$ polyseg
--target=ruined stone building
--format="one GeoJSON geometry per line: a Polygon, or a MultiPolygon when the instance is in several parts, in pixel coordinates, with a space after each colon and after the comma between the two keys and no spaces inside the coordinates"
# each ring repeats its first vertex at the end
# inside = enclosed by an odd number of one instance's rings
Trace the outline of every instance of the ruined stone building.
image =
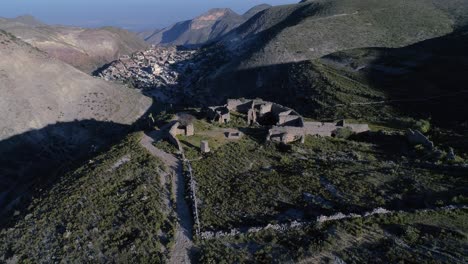
{"type": "Polygon", "coordinates": [[[179,122],[175,122],[173,126],[171,128],[169,132],[172,136],[182,135],[187,136],[193,136],[194,134],[194,126],[193,124],[183,125],[179,122]]]}
{"type": "Polygon", "coordinates": [[[221,124],[230,122],[231,118],[229,109],[225,106],[215,106],[213,107],[209,107],[208,110],[208,119],[212,122],[220,123],[221,124]]]}
{"type": "Polygon", "coordinates": [[[229,99],[226,105],[222,106],[210,107],[209,113],[209,117],[213,122],[226,123],[230,121],[230,112],[233,111],[247,115],[247,124],[252,125],[257,124],[265,126],[271,126],[268,133],[266,140],[285,143],[289,143],[297,141],[305,142],[305,135],[331,136],[335,136],[338,130],[346,128],[355,133],[360,133],[369,131],[369,126],[366,124],[348,124],[343,120],[336,122],[305,122],[303,117],[294,110],[276,103],[264,101],[260,99],[229,99]]]}
{"type": "Polygon", "coordinates": [[[247,116],[247,121],[249,125],[254,125],[252,124],[258,123],[262,125],[281,125],[300,126],[303,124],[303,120],[302,116],[292,109],[275,103],[264,101],[260,99],[229,99],[226,106],[229,111],[234,111],[248,115],[247,116]]]}

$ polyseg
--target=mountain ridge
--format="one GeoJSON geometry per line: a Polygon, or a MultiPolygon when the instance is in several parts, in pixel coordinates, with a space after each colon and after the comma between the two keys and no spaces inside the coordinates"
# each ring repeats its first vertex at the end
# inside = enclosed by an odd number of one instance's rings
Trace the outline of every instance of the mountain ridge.
{"type": "Polygon", "coordinates": [[[156,30],[151,34],[144,36],[144,39],[151,44],[162,45],[182,45],[196,47],[211,42],[215,41],[246,21],[258,13],[272,6],[269,5],[264,4],[253,7],[244,14],[240,15],[228,8],[214,8],[190,20],[179,22],[161,30],[156,30]]]}
{"type": "MultiPolygon", "coordinates": [[[[59,59],[85,72],[90,73],[105,64],[119,58],[120,56],[129,54],[141,49],[145,49],[148,45],[133,33],[127,31],[122,29],[111,27],[103,27],[95,29],[89,29],[76,27],[60,26],[53,26],[44,24],[24,23],[24,18],[14,19],[0,19],[0,28],[11,33],[25,41],[59,59]]],[[[34,17],[30,17],[25,20],[30,21],[34,17]]]]}

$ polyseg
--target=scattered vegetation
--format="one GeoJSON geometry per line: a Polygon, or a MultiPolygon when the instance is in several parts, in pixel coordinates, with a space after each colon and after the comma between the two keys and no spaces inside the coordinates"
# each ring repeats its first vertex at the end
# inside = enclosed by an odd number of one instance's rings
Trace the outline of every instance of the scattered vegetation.
{"type": "Polygon", "coordinates": [[[198,256],[199,263],[283,263],[287,262],[324,263],[344,261],[346,263],[463,263],[468,259],[464,249],[468,239],[468,227],[466,223],[468,212],[465,208],[451,211],[404,213],[374,216],[369,218],[344,220],[318,225],[313,225],[300,230],[293,230],[286,232],[278,232],[267,230],[255,234],[243,235],[229,238],[204,241],[200,243],[201,250],[198,256]]]}
{"type": "Polygon", "coordinates": [[[0,261],[16,261],[21,263],[54,262],[66,262],[70,261],[87,262],[144,262],[161,263],[165,260],[168,247],[173,239],[175,221],[169,217],[161,196],[163,192],[157,172],[164,169],[162,163],[149,154],[139,143],[140,134],[133,134],[108,151],[100,155],[72,173],[64,176],[61,181],[49,190],[44,190],[43,195],[34,199],[24,219],[17,219],[14,227],[0,231],[0,261]]]}
{"type": "Polygon", "coordinates": [[[309,219],[321,214],[330,214],[336,212],[361,212],[380,207],[397,210],[451,204],[455,202],[455,197],[466,194],[466,180],[463,176],[465,171],[441,167],[428,167],[418,161],[423,154],[408,146],[403,136],[377,135],[354,137],[347,140],[329,138],[307,137],[304,145],[298,144],[285,148],[280,145],[260,143],[249,137],[220,146],[217,150],[192,163],[198,188],[198,195],[201,200],[200,207],[200,214],[203,230],[227,229],[234,227],[256,225],[291,219],[309,219]],[[311,194],[314,198],[306,199],[305,193],[311,194]]]}
{"type": "Polygon", "coordinates": [[[164,151],[167,153],[175,154],[179,152],[179,151],[176,146],[167,140],[163,139],[165,140],[160,140],[153,143],[153,144],[155,147],[164,151]]]}

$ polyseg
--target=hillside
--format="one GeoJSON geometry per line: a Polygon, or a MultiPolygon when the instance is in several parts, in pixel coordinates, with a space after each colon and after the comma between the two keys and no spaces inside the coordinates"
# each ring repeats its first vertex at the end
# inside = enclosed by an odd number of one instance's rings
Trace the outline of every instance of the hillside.
{"type": "Polygon", "coordinates": [[[258,13],[270,7],[269,5],[261,5],[253,7],[242,16],[227,8],[220,8],[212,9],[205,13],[193,19],[177,23],[167,28],[160,30],[155,30],[151,35],[144,33],[146,41],[152,44],[173,45],[199,46],[208,42],[215,41],[246,21],[258,13]]]}
{"type": "Polygon", "coordinates": [[[125,30],[111,27],[106,27],[95,29],[88,29],[75,27],[57,26],[51,26],[43,24],[30,17],[22,17],[14,19],[0,19],[0,29],[4,30],[13,34],[24,41],[77,68],[88,73],[90,73],[99,67],[105,64],[117,59],[122,55],[130,54],[138,50],[145,49],[148,45],[134,34],[125,30]]]}
{"type": "Polygon", "coordinates": [[[306,2],[299,4],[273,7],[263,12],[257,17],[242,25],[225,37],[224,41],[228,46],[243,55],[239,68],[249,68],[301,61],[320,57],[336,51],[364,47],[400,47],[430,38],[444,35],[453,31],[454,27],[461,23],[460,10],[467,10],[468,3],[455,0],[444,1],[440,0],[421,0],[405,1],[401,0],[387,1],[367,0],[363,1],[353,0],[319,0],[306,2]],[[458,11],[449,7],[459,3],[458,11]]]}
{"type": "Polygon", "coordinates": [[[32,190],[27,189],[44,180],[52,180],[54,172],[65,168],[76,160],[105,146],[113,139],[119,136],[144,114],[151,105],[150,99],[131,89],[96,79],[75,68],[56,59],[8,33],[0,31],[0,110],[2,114],[0,118],[0,203],[1,213],[20,201],[17,196],[28,196],[32,190]]]}
{"type": "MultiPolygon", "coordinates": [[[[259,97],[277,100],[300,109],[306,114],[323,110],[336,116],[332,104],[327,104],[328,109],[324,110],[325,106],[320,104],[311,104],[311,100],[320,101],[314,91],[318,89],[324,92],[331,86],[326,83],[324,75],[317,72],[317,67],[311,66],[324,56],[342,51],[363,48],[403,48],[425,40],[444,36],[462,28],[468,11],[468,4],[457,0],[443,1],[431,1],[423,0],[386,2],[370,0],[362,1],[346,0],[342,1],[314,1],[293,5],[273,7],[261,13],[230,33],[222,41],[204,50],[208,54],[217,52],[225,62],[200,75],[207,75],[195,88],[193,94],[203,103],[218,103],[230,97],[259,97]],[[313,73],[306,76],[298,73],[312,68],[313,73]],[[452,8],[459,3],[458,9],[452,8]]],[[[379,100],[389,98],[388,94],[382,95],[372,91],[369,99],[379,100]]],[[[344,103],[359,102],[356,98],[343,94],[348,97],[335,104],[344,103]]],[[[360,90],[353,90],[355,85],[348,88],[347,92],[360,94],[360,90]]],[[[368,76],[363,73],[358,82],[364,82],[368,76]]],[[[376,89],[386,89],[379,84],[374,84],[376,89]]],[[[328,76],[333,83],[337,76],[328,76]]],[[[422,53],[414,56],[424,56],[424,51],[415,51],[422,53]]],[[[402,78],[395,86],[405,82],[402,78]]],[[[419,74],[418,80],[425,78],[419,74]]],[[[343,70],[337,67],[336,71],[343,70]]],[[[311,117],[320,117],[315,114],[311,117]]]]}
{"type": "Polygon", "coordinates": [[[260,12],[272,7],[271,5],[267,4],[261,4],[256,6],[255,6],[250,9],[242,15],[243,17],[246,21],[248,20],[260,12]]]}
{"type": "Polygon", "coordinates": [[[118,86],[93,78],[82,72],[42,52],[9,34],[2,32],[0,36],[0,72],[1,110],[3,114],[1,120],[3,128],[0,140],[35,129],[40,129],[48,125],[58,122],[68,122],[93,118],[98,121],[111,121],[124,124],[130,124],[142,115],[150,103],[148,99],[138,93],[123,86],[118,86]]]}
{"type": "Polygon", "coordinates": [[[161,161],[150,155],[139,143],[140,134],[132,134],[111,149],[97,156],[89,163],[64,176],[52,189],[45,191],[35,199],[29,210],[16,217],[17,223],[10,228],[0,230],[0,261],[26,263],[70,261],[77,262],[139,262],[164,263],[174,237],[174,220],[170,215],[170,210],[164,202],[164,187],[160,181],[165,169],[161,161]]]}

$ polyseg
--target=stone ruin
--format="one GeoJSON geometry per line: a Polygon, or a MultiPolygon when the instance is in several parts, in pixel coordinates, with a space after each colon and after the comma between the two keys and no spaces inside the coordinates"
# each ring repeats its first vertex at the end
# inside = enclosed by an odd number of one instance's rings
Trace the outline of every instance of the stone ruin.
{"type": "Polygon", "coordinates": [[[170,129],[169,133],[174,137],[178,135],[191,136],[195,135],[194,134],[194,126],[193,124],[183,125],[179,122],[175,122],[170,129]]]}
{"type": "Polygon", "coordinates": [[[225,135],[227,139],[231,139],[236,140],[241,139],[243,137],[243,133],[239,131],[235,132],[229,131],[231,132],[225,132],[225,135]]]}
{"type": "Polygon", "coordinates": [[[211,150],[209,146],[209,142],[207,141],[201,141],[201,145],[200,148],[202,153],[209,153],[211,150]]]}
{"type": "Polygon", "coordinates": [[[212,122],[223,124],[230,122],[231,119],[230,114],[230,110],[225,106],[214,106],[208,108],[208,119],[212,122]]]}
{"type": "Polygon", "coordinates": [[[250,125],[258,124],[263,125],[283,125],[298,126],[302,125],[304,121],[301,115],[294,111],[294,110],[276,103],[269,102],[258,99],[229,99],[225,107],[230,111],[235,111],[247,115],[247,123],[250,125]]]}
{"type": "Polygon", "coordinates": [[[230,121],[230,113],[233,111],[247,115],[247,125],[256,125],[271,126],[268,133],[266,140],[285,143],[285,144],[297,141],[304,143],[306,135],[313,135],[334,137],[338,130],[346,128],[355,133],[362,133],[370,130],[368,124],[348,124],[343,120],[336,122],[306,122],[302,116],[294,110],[276,103],[264,101],[261,99],[228,99],[226,105],[222,106],[208,107],[208,117],[212,122],[227,123],[230,121]]]}

